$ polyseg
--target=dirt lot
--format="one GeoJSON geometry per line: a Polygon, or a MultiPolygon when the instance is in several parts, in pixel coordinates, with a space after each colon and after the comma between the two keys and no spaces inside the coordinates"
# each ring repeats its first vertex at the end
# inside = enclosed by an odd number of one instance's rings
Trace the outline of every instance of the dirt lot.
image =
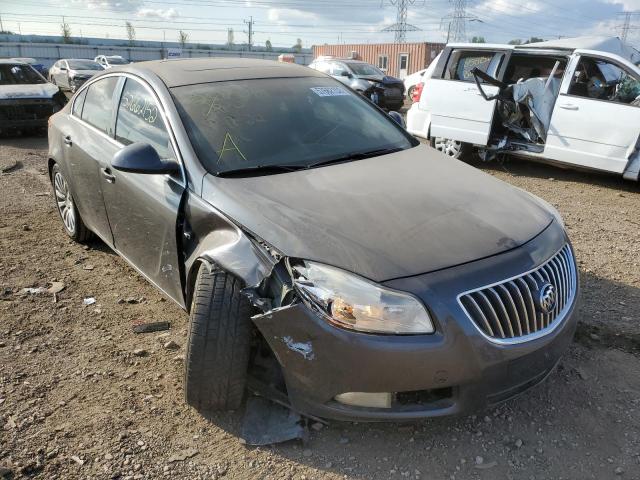
{"type": "Polygon", "coordinates": [[[313,433],[307,446],[292,442],[267,448],[248,448],[238,441],[241,413],[221,414],[206,420],[184,405],[181,381],[187,318],[99,241],[83,248],[67,239],[52,202],[46,172],[46,138],[0,139],[0,166],[18,162],[0,177],[0,466],[11,470],[16,478],[74,479],[78,478],[293,479],[467,479],[577,479],[640,478],[640,187],[614,177],[572,172],[515,160],[478,166],[502,179],[537,194],[560,208],[577,251],[583,288],[581,321],[575,343],[547,382],[527,394],[494,409],[463,418],[440,419],[414,424],[334,424],[313,433]],[[130,328],[136,321],[172,321],[170,333],[135,335],[130,328]],[[56,280],[65,284],[54,303],[52,294],[18,294],[25,287],[49,287],[56,280]],[[179,349],[163,348],[170,339],[178,343],[179,349]],[[88,296],[97,299],[94,305],[82,305],[88,296]],[[136,349],[145,349],[146,356],[136,356],[136,349]]]}

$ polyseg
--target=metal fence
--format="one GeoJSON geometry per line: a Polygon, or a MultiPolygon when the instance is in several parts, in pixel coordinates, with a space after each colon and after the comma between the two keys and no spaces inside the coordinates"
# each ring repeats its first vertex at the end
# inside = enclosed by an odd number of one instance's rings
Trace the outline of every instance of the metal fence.
{"type": "MultiPolygon", "coordinates": [[[[163,48],[114,46],[108,45],[86,45],[55,43],[26,43],[0,42],[0,57],[28,57],[36,59],[48,68],[56,61],[63,58],[87,58],[91,59],[99,55],[119,55],[130,61],[140,61],[153,60],[165,58],[167,51],[163,48]]],[[[276,60],[281,52],[200,49],[185,48],[182,52],[182,57],[231,57],[254,58],[272,60],[276,60]]],[[[308,65],[313,59],[313,55],[309,53],[295,53],[295,64],[308,65]]]]}

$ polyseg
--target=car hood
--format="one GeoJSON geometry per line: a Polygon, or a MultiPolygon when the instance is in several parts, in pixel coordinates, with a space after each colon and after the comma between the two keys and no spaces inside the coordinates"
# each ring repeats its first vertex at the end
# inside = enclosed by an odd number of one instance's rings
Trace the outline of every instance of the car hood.
{"type": "Polygon", "coordinates": [[[92,76],[102,72],[103,70],[97,71],[99,70],[72,70],[69,72],[71,76],[92,76]]]}
{"type": "Polygon", "coordinates": [[[403,82],[395,77],[379,75],[364,75],[360,76],[357,76],[357,78],[364,80],[383,83],[385,85],[403,85],[403,82]]]}
{"type": "Polygon", "coordinates": [[[321,262],[351,271],[375,281],[381,281],[424,273],[476,260],[518,247],[537,235],[553,221],[553,215],[528,194],[470,166],[452,159],[424,145],[380,157],[282,174],[243,178],[223,178],[206,175],[203,184],[203,198],[248,230],[269,243],[285,255],[321,262]]]}
{"type": "Polygon", "coordinates": [[[0,85],[0,99],[6,100],[7,99],[30,98],[52,98],[59,90],[59,88],[51,83],[44,83],[40,84],[28,84],[6,85],[0,85]]]}

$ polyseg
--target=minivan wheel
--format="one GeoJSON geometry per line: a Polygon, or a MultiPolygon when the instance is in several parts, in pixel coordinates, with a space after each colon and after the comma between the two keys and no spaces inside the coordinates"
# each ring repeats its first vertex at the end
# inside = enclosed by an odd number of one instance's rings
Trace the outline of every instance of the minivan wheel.
{"type": "Polygon", "coordinates": [[[461,159],[468,150],[469,145],[465,143],[456,140],[439,137],[433,137],[431,140],[431,146],[446,155],[456,159],[461,159]]]}
{"type": "Polygon", "coordinates": [[[75,203],[67,181],[56,163],[51,170],[51,179],[57,208],[63,223],[67,235],[77,242],[83,243],[92,238],[92,233],[84,224],[75,203]]]}
{"type": "Polygon", "coordinates": [[[239,279],[220,270],[210,270],[208,265],[202,264],[199,269],[195,284],[191,308],[185,365],[185,376],[184,383],[186,402],[200,411],[232,410],[239,407],[244,395],[250,351],[251,331],[251,307],[249,301],[241,292],[243,285],[239,279]]]}

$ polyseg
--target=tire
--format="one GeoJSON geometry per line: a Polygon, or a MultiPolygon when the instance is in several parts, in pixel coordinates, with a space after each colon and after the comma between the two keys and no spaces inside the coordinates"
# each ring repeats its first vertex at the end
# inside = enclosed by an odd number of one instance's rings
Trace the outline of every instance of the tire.
{"type": "Polygon", "coordinates": [[[467,143],[440,137],[431,137],[431,146],[437,150],[450,157],[461,160],[471,151],[471,145],[467,143]]]}
{"type": "Polygon", "coordinates": [[[78,243],[85,243],[93,237],[93,233],[86,227],[79,213],[71,192],[67,181],[57,164],[54,164],[51,173],[51,179],[57,210],[63,223],[64,229],[68,236],[78,243]]]}
{"type": "Polygon", "coordinates": [[[250,352],[251,332],[251,306],[248,300],[241,292],[243,286],[241,281],[235,277],[219,270],[210,271],[208,265],[202,264],[199,269],[195,283],[190,318],[186,357],[184,383],[186,402],[201,412],[208,412],[220,410],[232,410],[239,407],[244,396],[250,352]]]}

